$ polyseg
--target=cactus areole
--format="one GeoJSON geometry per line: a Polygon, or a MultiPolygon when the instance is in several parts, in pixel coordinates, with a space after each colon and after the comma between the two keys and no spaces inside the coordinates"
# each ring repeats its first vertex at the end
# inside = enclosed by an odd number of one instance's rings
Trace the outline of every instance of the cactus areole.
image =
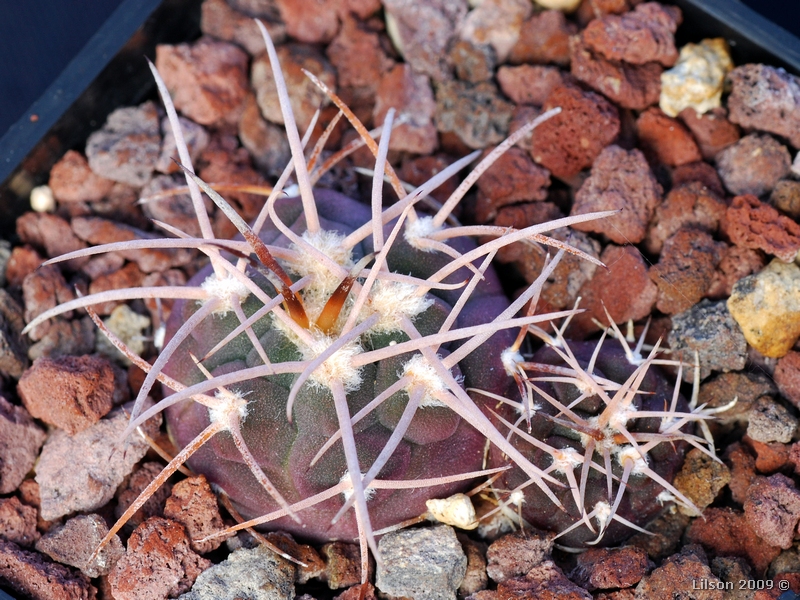
{"type": "MultiPolygon", "coordinates": [[[[439,331],[464,291],[462,284],[474,274],[462,267],[442,280],[453,289],[435,289],[417,296],[418,287],[388,274],[393,273],[425,280],[453,260],[441,252],[415,249],[401,233],[395,240],[386,260],[388,269],[378,278],[357,320],[372,323],[325,362],[300,387],[287,419],[290,391],[300,375],[292,373],[255,378],[229,387],[248,402],[240,433],[267,476],[290,504],[326,491],[347,477],[348,466],[340,439],[315,461],[317,453],[340,429],[330,387],[338,380],[346,391],[349,414],[356,415],[378,397],[380,403],[352,425],[360,464],[364,471],[374,464],[404,416],[410,392],[416,407],[401,439],[378,475],[381,480],[429,479],[480,470],[486,438],[435,396],[443,385],[437,372],[417,350],[352,367],[352,358],[410,341],[399,325],[407,318],[424,338],[439,331]],[[383,393],[402,379],[398,390],[387,396],[383,393]]],[[[242,460],[229,432],[217,434],[190,458],[189,465],[225,491],[245,518],[265,515],[280,508],[242,460]]],[[[371,236],[349,250],[342,249],[341,240],[371,219],[370,208],[332,191],[314,190],[322,230],[316,235],[318,248],[347,271],[375,249],[371,236]]],[[[271,223],[266,223],[259,236],[272,247],[284,247],[297,251],[296,259],[281,262],[294,280],[311,275],[311,281],[300,294],[308,316],[316,318],[340,282],[323,263],[299,249],[271,223]]],[[[432,487],[365,490],[370,518],[376,530],[424,513],[427,498],[445,497],[466,487],[463,481],[432,487]]],[[[476,387],[503,395],[513,383],[500,364],[500,353],[512,342],[515,332],[503,329],[448,370],[465,388],[476,387]]],[[[190,356],[203,357],[240,323],[233,311],[202,320],[165,367],[165,373],[190,386],[205,379],[190,356]]],[[[333,524],[332,520],[348,497],[346,491],[297,514],[300,523],[287,516],[269,524],[312,539],[356,539],[357,527],[352,509],[333,524]]],[[[302,340],[269,313],[251,326],[272,364],[312,360],[320,350],[302,340]]],[[[488,268],[461,308],[453,329],[489,322],[509,306],[493,270],[488,268]]],[[[185,401],[167,410],[169,432],[179,446],[184,446],[210,424],[214,412],[197,402],[185,401]]],[[[202,363],[214,377],[264,363],[244,332],[202,363]]],[[[322,349],[329,347],[350,315],[355,294],[350,294],[327,332],[312,324],[307,331],[322,349]]],[[[299,198],[278,200],[275,210],[286,227],[302,236],[306,225],[299,198]]],[[[202,306],[198,301],[181,301],[175,305],[167,329],[167,339],[202,306]]],[[[263,274],[247,272],[271,298],[279,294],[263,274]]],[[[240,304],[248,317],[264,305],[251,293],[240,304]]],[[[458,340],[435,346],[435,357],[442,360],[459,346],[458,340]]],[[[472,248],[472,241],[461,237],[450,244],[463,254],[472,248]]],[[[189,285],[200,285],[214,275],[206,268],[189,285]]],[[[396,223],[385,226],[387,238],[396,223]]]]}

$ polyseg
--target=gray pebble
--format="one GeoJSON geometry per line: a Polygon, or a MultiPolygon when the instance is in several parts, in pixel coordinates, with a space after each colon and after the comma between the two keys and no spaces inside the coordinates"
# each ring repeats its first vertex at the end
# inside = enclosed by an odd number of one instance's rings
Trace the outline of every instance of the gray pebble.
{"type": "MultiPolygon", "coordinates": [[[[133,434],[121,442],[119,438],[128,425],[128,418],[124,412],[118,409],[92,426],[72,436],[59,429],[53,430],[43,448],[36,469],[36,481],[40,487],[41,502],[40,513],[43,519],[52,520],[76,511],[91,511],[100,508],[112,499],[117,488],[139,460],[145,455],[149,446],[139,434],[133,434]]],[[[152,436],[160,424],[160,415],[158,419],[152,419],[143,427],[152,436]]]]}
{"type": "Polygon", "coordinates": [[[159,158],[161,149],[161,138],[157,108],[153,102],[147,102],[138,107],[120,108],[111,113],[102,129],[92,134],[87,141],[86,154],[90,168],[98,175],[116,181],[139,187],[148,182],[159,158]]]}
{"type": "Polygon", "coordinates": [[[376,587],[386,595],[413,598],[417,600],[450,600],[456,598],[456,593],[466,573],[467,559],[452,527],[444,525],[436,527],[404,530],[387,534],[380,540],[378,548],[383,561],[377,568],[376,587]]]}
{"type": "Polygon", "coordinates": [[[797,419],[791,415],[787,409],[768,396],[762,396],[753,406],[749,414],[749,423],[747,429],[747,435],[756,441],[764,443],[778,442],[783,443],[790,442],[797,427],[797,419]]]}
{"type": "Polygon", "coordinates": [[[115,535],[107,545],[99,552],[97,557],[89,564],[89,559],[96,548],[108,532],[108,526],[102,517],[94,513],[87,515],[80,515],[67,521],[64,526],[48,532],[37,542],[36,547],[38,551],[48,555],[55,561],[78,568],[89,577],[95,577],[108,574],[117,561],[125,552],[119,537],[115,535]]]}
{"type": "MultiPolygon", "coordinates": [[[[672,329],[669,335],[669,345],[673,352],[673,357],[681,360],[690,365],[694,364],[694,351],[698,351],[701,379],[708,377],[712,371],[735,371],[744,368],[747,354],[747,343],[741,330],[730,314],[724,301],[712,302],[708,300],[703,300],[692,308],[674,316],[672,320],[672,329]]],[[[684,368],[684,380],[691,381],[694,376],[694,368],[684,368]]]]}
{"type": "Polygon", "coordinates": [[[199,575],[191,591],[180,596],[178,600],[291,600],[295,597],[294,578],[294,566],[264,547],[260,546],[252,549],[241,549],[234,552],[223,562],[213,566],[199,575]]]}

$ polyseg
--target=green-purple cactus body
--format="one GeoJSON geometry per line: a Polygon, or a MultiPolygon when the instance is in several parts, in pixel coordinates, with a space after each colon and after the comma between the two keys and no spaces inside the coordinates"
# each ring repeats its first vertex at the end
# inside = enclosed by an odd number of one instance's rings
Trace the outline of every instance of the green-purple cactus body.
{"type": "MultiPolygon", "coordinates": [[[[290,504],[325,491],[340,482],[347,469],[341,440],[314,465],[310,464],[322,445],[340,429],[330,390],[309,380],[302,386],[293,406],[292,423],[286,417],[287,400],[297,374],[284,374],[250,380],[230,387],[248,400],[247,413],[242,425],[243,438],[265,473],[290,504]]],[[[481,469],[485,438],[446,406],[429,405],[418,408],[404,438],[380,473],[379,479],[414,480],[471,472],[481,469]]],[[[214,435],[189,461],[191,467],[225,490],[245,517],[257,517],[280,508],[245,466],[229,432],[214,435]]],[[[425,500],[462,491],[467,481],[433,487],[375,491],[366,503],[374,530],[425,513],[425,500]]],[[[232,313],[205,318],[169,362],[164,372],[189,386],[205,379],[189,355],[202,357],[240,323],[232,313]]],[[[408,395],[400,390],[353,426],[361,471],[366,472],[386,444],[407,403],[408,395]]],[[[510,381],[500,361],[500,353],[513,339],[514,332],[502,331],[450,371],[463,379],[464,387],[477,387],[501,394],[507,392],[510,381]]],[[[341,493],[298,514],[302,524],[285,517],[269,525],[312,539],[356,539],[356,521],[352,509],[332,526],[331,521],[344,502],[341,493]]],[[[314,191],[322,229],[347,234],[371,219],[370,208],[331,191],[314,191]]],[[[347,393],[351,416],[396,381],[411,353],[368,364],[361,368],[361,383],[347,393]]],[[[457,326],[488,322],[509,305],[495,274],[489,269],[458,317],[457,326]]],[[[453,259],[442,254],[413,249],[400,234],[388,256],[389,270],[425,279],[453,259]]],[[[195,402],[185,401],[167,410],[169,429],[176,443],[182,448],[209,424],[209,409],[195,402]]],[[[263,363],[244,333],[203,363],[215,376],[263,363]]],[[[301,360],[301,352],[267,316],[252,327],[272,363],[301,360]]],[[[430,305],[412,321],[423,336],[437,332],[464,288],[430,291],[430,305]]],[[[275,206],[282,221],[299,235],[306,229],[299,199],[279,200],[275,206]]],[[[365,351],[407,340],[405,333],[395,331],[362,335],[360,342],[365,351]]],[[[200,307],[197,301],[176,302],[167,330],[167,339],[200,307]]],[[[289,247],[289,241],[268,222],[259,235],[269,245],[289,247]]],[[[278,294],[263,275],[248,269],[248,275],[273,297],[278,294]]],[[[248,317],[263,305],[252,294],[241,305],[248,317]]],[[[465,283],[473,274],[463,267],[444,281],[465,283]]],[[[372,250],[370,237],[353,251],[353,262],[372,250]]],[[[435,353],[444,358],[458,343],[443,344],[435,353]]],[[[470,248],[468,240],[456,240],[450,245],[463,252],[470,248]]],[[[210,273],[209,269],[199,272],[192,283],[199,285],[210,273]]],[[[393,222],[383,229],[389,234],[393,222]]]]}
{"type": "MultiPolygon", "coordinates": [[[[523,517],[534,526],[560,533],[582,519],[564,472],[551,471],[552,475],[564,484],[563,488],[551,487],[567,511],[561,510],[535,486],[530,485],[525,488],[521,511],[523,517]]],[[[571,420],[542,397],[537,397],[535,415],[531,418],[532,436],[558,449],[573,448],[581,457],[586,453],[578,427],[565,426],[571,420]],[[557,422],[544,416],[557,417],[557,422]]],[[[631,474],[616,514],[641,527],[663,510],[658,498],[665,488],[645,474],[631,474]]],[[[631,448],[622,436],[618,436],[617,445],[609,450],[614,478],[611,498],[609,495],[606,475],[593,468],[589,470],[584,502],[586,513],[590,514],[599,503],[613,504],[623,475],[617,451],[631,448]]],[[[640,411],[657,411],[666,413],[672,402],[674,386],[657,367],[650,365],[631,408],[640,411]]],[[[595,378],[604,378],[623,384],[636,369],[618,342],[606,339],[598,356],[592,373],[595,378]]],[[[661,443],[648,452],[647,465],[669,483],[682,465],[686,443],[676,437],[676,441],[661,443]]],[[[569,406],[581,394],[575,384],[560,382],[537,382],[541,390],[555,398],[562,406],[569,406]]],[[[511,441],[531,462],[543,469],[553,466],[553,457],[523,440],[520,435],[512,435],[511,441]]],[[[584,399],[572,409],[587,424],[606,407],[604,402],[596,395],[584,399]]],[[[572,547],[579,547],[599,537],[582,524],[560,537],[559,543],[572,547]]],[[[600,544],[611,545],[628,538],[635,530],[614,519],[608,526],[600,544]]],[[[630,433],[658,432],[663,419],[650,417],[629,420],[624,428],[630,433]]],[[[596,347],[596,342],[569,342],[569,348],[582,366],[586,368],[596,347]]],[[[534,354],[530,362],[565,367],[564,361],[551,347],[545,346],[534,354]]],[[[524,484],[528,479],[519,468],[515,467],[503,475],[498,483],[500,488],[510,490],[524,484]]],[[[521,417],[512,407],[504,406],[497,410],[508,422],[515,423],[521,417]]],[[[492,462],[495,466],[508,464],[508,460],[492,448],[492,462]]],[[[606,464],[599,443],[593,459],[598,466],[606,464]]],[[[675,409],[682,412],[687,411],[687,402],[680,396],[675,409]]],[[[575,480],[581,482],[581,465],[574,467],[575,480]]],[[[532,369],[528,374],[532,379],[547,375],[532,369]]],[[[524,419],[518,426],[521,431],[528,432],[524,419]]],[[[595,531],[599,530],[596,518],[591,518],[595,531]]],[[[507,431],[507,427],[498,422],[501,431],[507,431]]]]}

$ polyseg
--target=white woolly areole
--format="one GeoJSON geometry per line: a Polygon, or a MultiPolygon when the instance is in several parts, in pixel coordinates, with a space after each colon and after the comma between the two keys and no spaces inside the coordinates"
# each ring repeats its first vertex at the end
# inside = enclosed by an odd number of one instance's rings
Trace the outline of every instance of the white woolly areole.
{"type": "Polygon", "coordinates": [[[507,375],[512,376],[519,372],[519,364],[525,361],[520,352],[510,347],[502,351],[501,356],[501,360],[507,375]]]}
{"type": "MultiPolygon", "coordinates": [[[[352,359],[357,355],[362,353],[363,349],[358,340],[353,340],[335,352],[313,371],[308,379],[313,383],[330,388],[333,381],[340,381],[346,392],[351,392],[359,388],[362,382],[361,369],[352,365],[352,359]]],[[[304,359],[309,361],[314,359],[324,352],[337,339],[318,332],[312,332],[313,340],[311,345],[299,344],[298,348],[302,354],[304,359]]]]}
{"type": "Polygon", "coordinates": [[[537,403],[530,403],[529,406],[524,400],[518,403],[515,403],[514,408],[517,414],[530,418],[534,417],[537,411],[541,410],[542,405],[537,403]]]}
{"type": "MultiPolygon", "coordinates": [[[[614,437],[617,432],[609,427],[605,427],[603,439],[599,440],[592,435],[582,432],[578,432],[581,445],[585,447],[591,442],[594,441],[598,450],[602,450],[604,448],[611,450],[616,450],[618,447],[614,441],[614,437]]],[[[592,429],[599,429],[598,425],[600,417],[599,415],[588,418],[587,423],[592,429]]]]}
{"type": "Polygon", "coordinates": [[[413,247],[424,252],[433,252],[434,250],[424,245],[420,244],[420,240],[428,238],[432,234],[442,229],[442,226],[437,226],[434,222],[432,216],[425,216],[419,218],[412,222],[407,223],[404,233],[405,240],[413,247]]]}
{"type": "Polygon", "coordinates": [[[421,407],[447,406],[445,404],[433,396],[431,392],[443,392],[447,389],[446,385],[434,368],[421,354],[416,354],[404,365],[403,372],[399,375],[402,377],[409,377],[411,380],[405,389],[410,396],[413,388],[420,386],[425,390],[425,394],[420,403],[421,407]]]}
{"type": "Polygon", "coordinates": [[[584,463],[579,452],[573,448],[565,448],[561,450],[556,450],[553,454],[553,460],[556,471],[564,473],[573,470],[584,463]]]}
{"type": "Polygon", "coordinates": [[[427,296],[420,296],[416,294],[417,289],[414,285],[402,282],[376,280],[372,288],[369,299],[361,316],[363,320],[376,312],[380,317],[379,321],[370,329],[370,333],[386,333],[400,330],[402,318],[405,317],[411,320],[426,310],[434,303],[433,299],[427,296]]]}
{"type": "Polygon", "coordinates": [[[342,281],[341,274],[332,271],[329,266],[321,262],[318,257],[310,252],[308,246],[314,248],[348,271],[353,267],[352,250],[343,246],[344,236],[334,231],[321,230],[311,233],[307,231],[301,235],[304,244],[292,244],[289,248],[298,254],[284,263],[288,270],[301,277],[309,275],[313,277],[311,281],[303,290],[303,300],[307,311],[312,317],[319,314],[330,296],[336,289],[342,281]]]}
{"type": "Polygon", "coordinates": [[[600,526],[601,530],[605,530],[606,526],[610,523],[612,516],[611,506],[608,502],[600,501],[594,506],[595,517],[599,526],[600,526]]]}
{"type": "MultiPolygon", "coordinates": [[[[368,501],[373,498],[376,492],[376,488],[367,487],[364,491],[364,497],[366,501],[368,501]]],[[[346,470],[341,478],[340,477],[339,483],[350,483],[350,475],[348,470],[346,470]]],[[[342,492],[345,502],[351,498],[353,494],[353,489],[351,488],[342,492]]],[[[363,482],[364,473],[361,473],[362,480],[363,482]]]]}
{"type": "Polygon", "coordinates": [[[639,474],[646,472],[649,468],[647,460],[643,458],[637,449],[631,446],[619,449],[617,452],[617,459],[621,466],[625,466],[626,461],[633,461],[633,466],[630,473],[639,474]]]}
{"type": "Polygon", "coordinates": [[[221,402],[218,406],[208,408],[209,419],[212,423],[221,422],[228,423],[230,419],[230,415],[237,412],[240,420],[244,420],[248,413],[247,402],[244,398],[244,394],[236,391],[219,391],[214,395],[221,402]]]}
{"type": "Polygon", "coordinates": [[[508,499],[508,503],[515,506],[519,506],[526,502],[523,490],[515,490],[510,494],[508,499]]]}
{"type": "Polygon", "coordinates": [[[635,407],[631,405],[622,407],[612,414],[609,420],[609,427],[618,430],[625,429],[629,420],[635,417],[637,411],[635,407]]]}
{"type": "Polygon", "coordinates": [[[220,305],[213,313],[225,315],[233,309],[233,304],[234,300],[239,303],[250,295],[250,291],[244,283],[232,276],[227,276],[221,279],[217,278],[216,274],[212,274],[201,284],[201,288],[209,294],[210,298],[214,298],[220,300],[220,305]]]}

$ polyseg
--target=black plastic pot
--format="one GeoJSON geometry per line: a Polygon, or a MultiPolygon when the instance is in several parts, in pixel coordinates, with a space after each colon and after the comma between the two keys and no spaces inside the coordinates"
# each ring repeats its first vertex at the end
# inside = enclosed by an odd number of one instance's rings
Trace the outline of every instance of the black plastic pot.
{"type": "Polygon", "coordinates": [[[153,94],[155,88],[145,57],[154,60],[156,44],[175,43],[194,39],[200,35],[199,25],[201,0],[124,0],[44,93],[0,139],[0,239],[13,235],[15,218],[28,208],[28,195],[34,186],[46,183],[49,169],[69,148],[82,150],[88,135],[101,126],[110,112],[121,106],[137,104],[153,94]]]}

